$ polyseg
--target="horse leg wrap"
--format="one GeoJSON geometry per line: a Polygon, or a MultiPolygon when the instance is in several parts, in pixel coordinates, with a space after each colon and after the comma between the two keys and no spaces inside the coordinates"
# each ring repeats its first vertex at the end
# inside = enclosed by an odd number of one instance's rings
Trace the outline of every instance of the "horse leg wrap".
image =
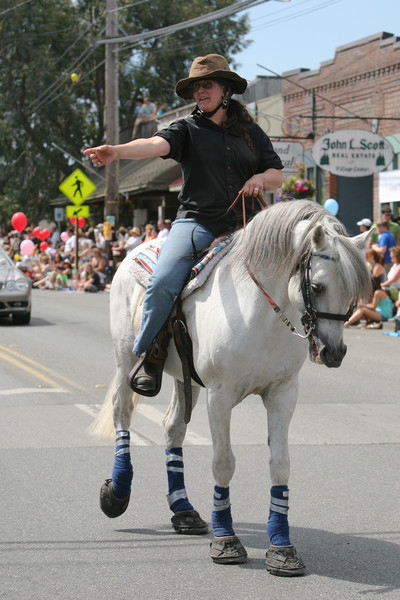
{"type": "Polygon", "coordinates": [[[229,492],[229,487],[225,488],[216,485],[214,488],[213,509],[211,523],[215,538],[216,537],[235,536],[233,528],[229,492]]]}
{"type": "Polygon", "coordinates": [[[183,453],[182,448],[174,448],[170,450],[165,449],[168,481],[168,493],[167,498],[171,511],[176,512],[194,510],[188,499],[184,483],[184,474],[183,453]]]}
{"type": "Polygon", "coordinates": [[[112,488],[115,495],[119,498],[125,498],[130,492],[133,475],[133,470],[130,455],[130,435],[129,431],[123,430],[118,430],[116,433],[116,447],[114,463],[112,474],[112,488]]]}
{"type": "Polygon", "coordinates": [[[287,546],[291,545],[289,534],[289,527],[287,514],[289,509],[289,491],[287,485],[271,486],[271,499],[269,517],[267,527],[267,534],[271,542],[275,546],[287,546]]]}

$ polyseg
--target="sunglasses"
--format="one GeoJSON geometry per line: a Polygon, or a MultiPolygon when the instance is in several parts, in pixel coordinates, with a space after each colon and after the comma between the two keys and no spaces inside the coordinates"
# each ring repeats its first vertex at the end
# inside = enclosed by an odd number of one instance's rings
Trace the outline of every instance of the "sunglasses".
{"type": "Polygon", "coordinates": [[[193,92],[197,92],[200,88],[201,87],[206,90],[212,88],[215,82],[211,80],[206,80],[202,82],[196,82],[192,84],[192,90],[193,92]]]}

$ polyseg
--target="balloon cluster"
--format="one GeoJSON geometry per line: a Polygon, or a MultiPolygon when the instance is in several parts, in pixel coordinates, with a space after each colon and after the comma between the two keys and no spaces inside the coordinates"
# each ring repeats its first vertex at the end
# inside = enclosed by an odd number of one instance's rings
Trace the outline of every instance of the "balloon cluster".
{"type": "MultiPolygon", "coordinates": [[[[27,218],[24,213],[20,212],[16,212],[11,219],[11,223],[15,230],[19,232],[23,231],[27,225],[27,218]]],[[[41,250],[44,251],[50,246],[45,240],[50,236],[51,232],[46,228],[42,230],[37,226],[32,233],[34,237],[41,240],[40,247],[41,250]]],[[[35,249],[35,245],[33,241],[28,239],[22,241],[20,245],[20,249],[21,253],[27,256],[33,256],[35,249]]]]}
{"type": "MultiPolygon", "coordinates": [[[[84,217],[78,217],[78,227],[81,228],[85,226],[86,221],[84,217]]],[[[69,220],[72,225],[74,225],[76,222],[76,217],[70,217],[69,220]]]]}

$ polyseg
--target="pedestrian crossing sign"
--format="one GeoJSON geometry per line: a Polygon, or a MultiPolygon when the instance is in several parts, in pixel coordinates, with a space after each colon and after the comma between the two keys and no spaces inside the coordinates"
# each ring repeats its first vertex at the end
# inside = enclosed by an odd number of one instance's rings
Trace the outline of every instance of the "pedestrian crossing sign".
{"type": "Polygon", "coordinates": [[[76,205],[82,204],[96,189],[96,185],[79,169],[75,169],[59,186],[60,191],[73,203],[76,205]]]}

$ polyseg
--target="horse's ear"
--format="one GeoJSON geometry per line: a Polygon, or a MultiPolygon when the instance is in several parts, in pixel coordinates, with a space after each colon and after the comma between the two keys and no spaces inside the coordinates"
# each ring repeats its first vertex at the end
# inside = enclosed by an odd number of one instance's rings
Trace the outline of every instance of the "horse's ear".
{"type": "Polygon", "coordinates": [[[312,245],[313,251],[321,250],[325,247],[326,243],[326,237],[322,226],[320,225],[316,225],[312,232],[311,245],[312,245]]]}
{"type": "Polygon", "coordinates": [[[367,247],[368,241],[372,233],[371,229],[369,230],[351,238],[351,242],[360,250],[364,250],[367,247]]]}

